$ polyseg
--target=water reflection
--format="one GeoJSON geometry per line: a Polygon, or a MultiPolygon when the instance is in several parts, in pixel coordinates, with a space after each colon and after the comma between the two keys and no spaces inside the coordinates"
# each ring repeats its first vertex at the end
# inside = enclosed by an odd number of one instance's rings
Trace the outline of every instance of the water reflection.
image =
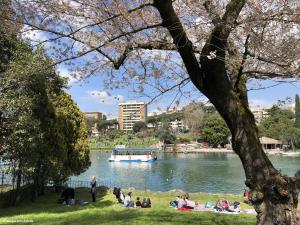
{"type": "Polygon", "coordinates": [[[156,163],[154,162],[110,162],[109,164],[111,169],[126,169],[124,170],[133,169],[140,169],[144,170],[151,169],[153,163],[156,163]]]}

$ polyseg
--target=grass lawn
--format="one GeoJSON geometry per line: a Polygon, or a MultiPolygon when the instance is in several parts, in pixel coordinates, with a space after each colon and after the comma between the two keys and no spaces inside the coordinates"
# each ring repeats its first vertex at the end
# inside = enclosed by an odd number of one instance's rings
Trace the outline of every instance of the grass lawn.
{"type": "MultiPolygon", "coordinates": [[[[120,205],[114,203],[114,195],[109,191],[102,196],[98,196],[96,203],[92,203],[82,206],[68,206],[57,204],[56,202],[60,195],[53,193],[40,197],[35,203],[24,203],[17,207],[0,209],[0,224],[40,224],[44,225],[57,224],[83,224],[90,225],[94,224],[125,225],[145,225],[168,224],[177,225],[190,224],[213,225],[255,225],[255,216],[242,213],[238,215],[231,215],[208,212],[181,212],[169,207],[169,202],[174,199],[178,193],[174,192],[143,192],[133,190],[133,200],[138,196],[142,197],[150,197],[152,201],[152,208],[148,209],[125,209],[120,205]]],[[[221,196],[204,194],[199,194],[190,194],[190,199],[204,203],[208,200],[214,202],[221,196]]],[[[76,199],[92,200],[87,189],[76,190],[76,199]]],[[[237,201],[242,202],[241,197],[228,195],[226,198],[231,201],[237,201]]],[[[242,203],[241,208],[251,208],[251,207],[242,203]]]]}

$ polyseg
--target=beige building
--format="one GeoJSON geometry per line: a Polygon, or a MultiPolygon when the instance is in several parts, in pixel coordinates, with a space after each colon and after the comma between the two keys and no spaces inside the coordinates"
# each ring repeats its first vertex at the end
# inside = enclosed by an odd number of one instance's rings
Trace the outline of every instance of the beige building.
{"type": "Polygon", "coordinates": [[[147,114],[147,105],[143,102],[126,102],[124,103],[120,103],[119,106],[118,116],[119,128],[126,131],[131,131],[135,122],[140,121],[146,122],[147,114]]]}
{"type": "Polygon", "coordinates": [[[92,133],[94,132],[98,132],[97,129],[97,121],[101,120],[103,116],[104,115],[100,112],[85,112],[83,113],[86,119],[94,119],[95,122],[93,127],[92,129],[92,133]]]}
{"type": "Polygon", "coordinates": [[[102,113],[100,112],[84,112],[85,119],[86,118],[94,118],[96,120],[101,120],[102,118],[102,113]]]}

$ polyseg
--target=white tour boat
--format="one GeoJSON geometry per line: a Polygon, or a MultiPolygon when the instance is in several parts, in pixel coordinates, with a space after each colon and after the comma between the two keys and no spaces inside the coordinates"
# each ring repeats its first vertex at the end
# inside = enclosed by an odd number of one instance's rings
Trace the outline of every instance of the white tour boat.
{"type": "Polygon", "coordinates": [[[151,162],[156,160],[158,158],[152,154],[154,150],[159,150],[156,148],[113,148],[112,151],[109,161],[114,162],[151,162]]]}

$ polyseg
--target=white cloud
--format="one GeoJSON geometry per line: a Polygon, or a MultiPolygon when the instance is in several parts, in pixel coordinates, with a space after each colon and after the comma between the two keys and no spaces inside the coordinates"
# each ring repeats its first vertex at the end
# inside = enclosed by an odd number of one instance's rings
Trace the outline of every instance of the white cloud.
{"type": "Polygon", "coordinates": [[[72,76],[70,71],[66,68],[61,66],[57,68],[57,71],[61,77],[66,78],[67,78],[68,82],[68,84],[69,86],[77,82],[78,82],[78,78],[77,80],[74,76],[72,76]]]}
{"type": "Polygon", "coordinates": [[[264,109],[272,107],[272,105],[276,104],[276,102],[268,100],[258,99],[253,99],[249,100],[249,102],[250,108],[257,109],[264,109]]]}
{"type": "Polygon", "coordinates": [[[45,41],[49,39],[46,34],[45,32],[38,30],[33,30],[28,26],[24,26],[24,28],[22,30],[22,38],[29,41],[34,44],[39,43],[45,41]]]}
{"type": "Polygon", "coordinates": [[[106,91],[102,91],[92,90],[87,92],[90,98],[99,103],[106,104],[110,104],[108,105],[119,103],[124,101],[124,97],[121,95],[111,95],[107,92],[106,91]]]}

